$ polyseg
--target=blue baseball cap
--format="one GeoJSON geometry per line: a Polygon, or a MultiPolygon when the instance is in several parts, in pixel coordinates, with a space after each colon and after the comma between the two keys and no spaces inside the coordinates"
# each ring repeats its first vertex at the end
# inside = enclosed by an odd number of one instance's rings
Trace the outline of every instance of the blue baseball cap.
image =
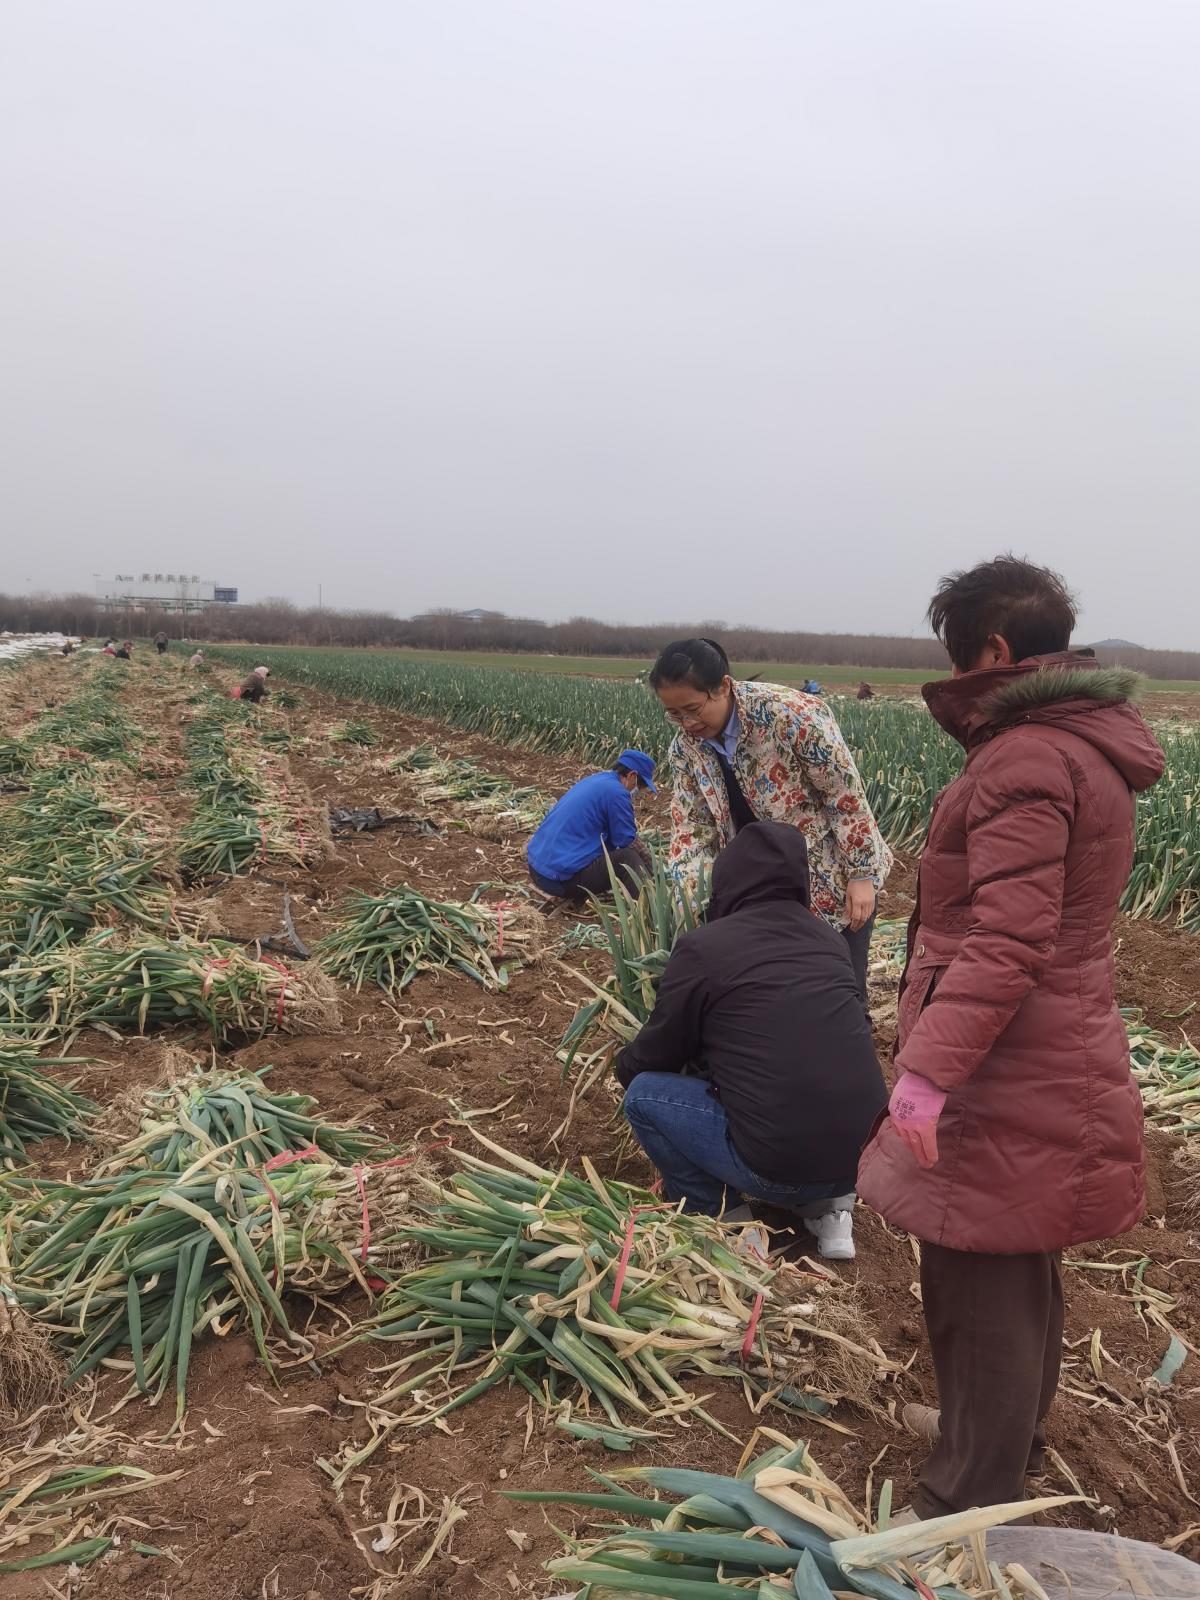
{"type": "Polygon", "coordinates": [[[627,748],[619,754],[618,763],[636,774],[641,785],[652,793],[658,793],[653,778],[655,763],[649,755],[637,749],[627,748]]]}

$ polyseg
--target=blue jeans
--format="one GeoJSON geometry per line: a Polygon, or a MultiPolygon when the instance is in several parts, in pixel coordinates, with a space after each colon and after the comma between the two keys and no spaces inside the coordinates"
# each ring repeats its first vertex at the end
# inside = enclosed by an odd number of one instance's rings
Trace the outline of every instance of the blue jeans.
{"type": "Polygon", "coordinates": [[[810,1207],[814,1215],[828,1208],[815,1203],[853,1194],[855,1179],[851,1174],[843,1182],[792,1186],[763,1179],[746,1165],[734,1147],[724,1106],[710,1093],[708,1079],[672,1073],[643,1072],[633,1079],[624,1096],[623,1109],[638,1142],[662,1176],[664,1196],[674,1202],[682,1200],[686,1211],[716,1216],[721,1212],[726,1188],[736,1192],[728,1204],[738,1205],[738,1194],[798,1212],[810,1207]]]}

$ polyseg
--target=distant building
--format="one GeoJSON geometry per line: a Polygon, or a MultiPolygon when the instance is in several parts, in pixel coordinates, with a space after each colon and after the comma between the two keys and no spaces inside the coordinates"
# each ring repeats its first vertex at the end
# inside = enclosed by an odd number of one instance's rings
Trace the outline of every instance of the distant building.
{"type": "Polygon", "coordinates": [[[97,601],[104,606],[132,611],[155,610],[186,614],[200,613],[214,606],[230,606],[238,604],[238,589],[182,572],[143,572],[139,574],[119,574],[109,579],[99,579],[96,583],[97,601]]]}
{"type": "Polygon", "coordinates": [[[457,619],[478,623],[504,615],[498,612],[481,608],[475,608],[470,610],[456,613],[457,619]]]}

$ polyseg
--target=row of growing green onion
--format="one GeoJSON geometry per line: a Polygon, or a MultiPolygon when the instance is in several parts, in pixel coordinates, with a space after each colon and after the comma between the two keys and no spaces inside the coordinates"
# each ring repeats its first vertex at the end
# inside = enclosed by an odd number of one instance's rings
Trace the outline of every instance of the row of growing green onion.
{"type": "MultiPolygon", "coordinates": [[[[574,756],[600,764],[610,763],[624,746],[634,745],[662,759],[673,734],[652,692],[640,683],[501,670],[488,667],[407,659],[400,653],[290,647],[216,647],[214,653],[238,665],[262,658],[276,674],[323,691],[444,721],[525,749],[574,756]]],[[[862,703],[840,697],[832,701],[843,732],[857,760],[872,808],[893,847],[912,848],[923,838],[934,797],[959,770],[963,753],[922,708],[885,699],[862,703]]],[[[1168,759],[1165,779],[1139,800],[1136,856],[1122,908],[1136,916],[1173,917],[1191,931],[1200,931],[1200,729],[1177,727],[1162,731],[1168,759]]]]}

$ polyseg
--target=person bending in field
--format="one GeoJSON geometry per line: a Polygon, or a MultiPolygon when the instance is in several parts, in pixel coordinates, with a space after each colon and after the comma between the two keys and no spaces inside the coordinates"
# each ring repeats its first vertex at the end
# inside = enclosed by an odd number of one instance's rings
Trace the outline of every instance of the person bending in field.
{"type": "Polygon", "coordinates": [[[717,857],[705,924],[677,940],[661,980],[653,1013],[615,1063],[627,1119],[641,1146],[662,1175],[664,1196],[689,1211],[742,1218],[744,1199],[782,1209],[800,1233],[813,1233],[826,1259],[853,1259],[852,1215],[857,1157],[888,1097],[860,1000],[852,960],[843,937],[811,911],[807,847],[798,829],[776,822],[750,822],[717,857]]]}
{"type": "Polygon", "coordinates": [[[197,649],[189,659],[188,667],[190,671],[196,671],[204,664],[204,658],[202,650],[197,649]]]}
{"type": "Polygon", "coordinates": [[[526,853],[531,881],[545,893],[581,906],[589,894],[600,895],[610,892],[609,861],[619,881],[634,895],[653,868],[649,852],[638,837],[633,798],[640,788],[656,794],[653,759],[641,750],[623,749],[613,770],[591,774],[580,780],[555,804],[531,838],[526,853]]]}
{"type": "Polygon", "coordinates": [[[266,666],[257,666],[242,682],[235,692],[235,697],[256,704],[268,697],[266,681],[270,671],[266,666]]]}
{"type": "Polygon", "coordinates": [[[861,1004],[866,1009],[869,948],[878,895],[892,866],[892,857],[873,816],[857,767],[830,708],[813,692],[732,678],[725,650],[712,639],[696,638],[667,644],[650,671],[649,681],[676,731],[667,757],[673,788],[669,865],[684,895],[699,900],[706,870],[746,823],[767,819],[791,825],[805,835],[811,868],[813,910],[846,939],[856,974],[861,1004]]]}
{"type": "Polygon", "coordinates": [[[160,655],[166,654],[169,646],[168,636],[165,633],[160,631],[154,638],[154,642],[157,653],[160,655]]]}
{"type": "Polygon", "coordinates": [[[1062,1249],[1119,1234],[1137,1223],[1145,1205],[1142,1109],[1115,994],[1111,928],[1133,859],[1135,797],[1160,779],[1164,755],[1131,701],[1138,675],[1068,649],[1076,614],[1073,600],[1056,573],[1004,556],[943,580],[930,606],[929,619],[951,658],[953,674],[922,691],[933,717],[968,753],[962,774],[937,798],[924,850],[898,1010],[897,1077],[886,1120],[860,1162],[859,1192],[888,1222],[919,1239],[922,1300],[941,1408],[906,1407],[905,1424],[934,1442],[912,1505],[921,1519],[1022,1498],[1025,1474],[1039,1471],[1045,1454],[1042,1426],[1058,1384],[1063,1332],[1062,1249]]]}

